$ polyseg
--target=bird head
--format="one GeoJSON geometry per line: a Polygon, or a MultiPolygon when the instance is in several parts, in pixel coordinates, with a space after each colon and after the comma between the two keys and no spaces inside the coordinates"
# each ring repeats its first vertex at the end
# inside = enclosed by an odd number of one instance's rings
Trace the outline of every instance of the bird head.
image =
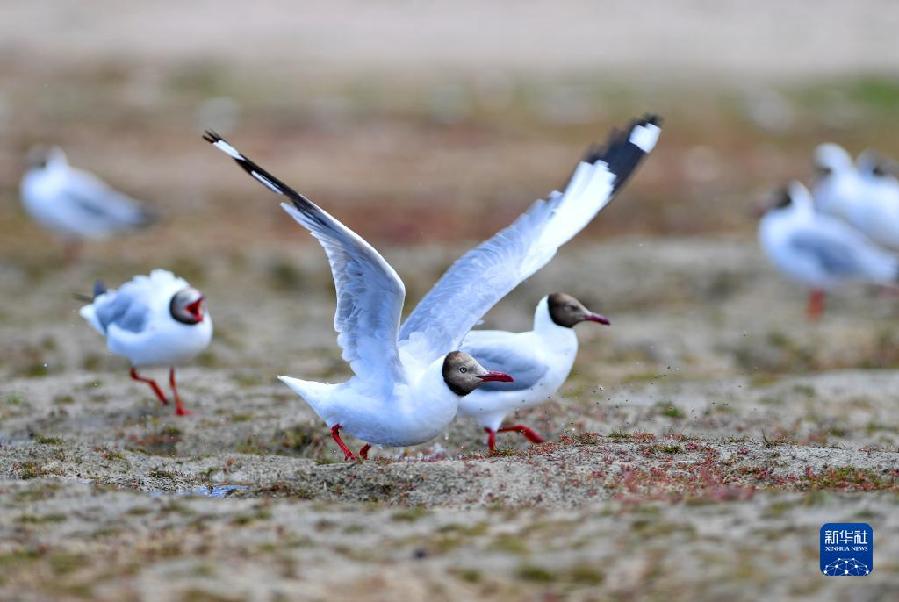
{"type": "Polygon", "coordinates": [[[445,356],[442,367],[443,380],[450,390],[460,396],[464,396],[472,392],[485,382],[513,382],[513,378],[509,375],[502,372],[485,369],[473,356],[461,351],[453,351],[445,356]]]}
{"type": "Polygon", "coordinates": [[[199,291],[191,287],[187,287],[176,292],[172,297],[169,306],[170,313],[173,319],[181,323],[189,325],[195,325],[203,321],[205,317],[205,296],[199,291]]]}
{"type": "Polygon", "coordinates": [[[560,292],[551,293],[547,298],[547,305],[550,317],[556,325],[570,328],[584,321],[595,322],[604,325],[610,325],[610,320],[601,314],[590,311],[576,298],[568,294],[560,292]]]}

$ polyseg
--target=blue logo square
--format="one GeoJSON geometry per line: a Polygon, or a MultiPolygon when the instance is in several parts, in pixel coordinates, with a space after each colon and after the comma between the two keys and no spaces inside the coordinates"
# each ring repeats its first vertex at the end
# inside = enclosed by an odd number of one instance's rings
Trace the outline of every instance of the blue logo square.
{"type": "Polygon", "coordinates": [[[842,576],[865,576],[873,572],[874,533],[872,527],[866,523],[826,523],[819,530],[820,556],[820,569],[825,576],[835,577],[842,576]]]}

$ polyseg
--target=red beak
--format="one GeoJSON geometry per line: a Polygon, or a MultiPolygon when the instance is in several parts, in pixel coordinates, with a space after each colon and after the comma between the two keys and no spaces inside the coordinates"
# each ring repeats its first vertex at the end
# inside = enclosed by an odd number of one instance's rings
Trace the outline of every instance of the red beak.
{"type": "Polygon", "coordinates": [[[610,325],[610,320],[601,314],[589,312],[585,318],[585,320],[599,323],[606,326],[610,325]]]}
{"type": "Polygon", "coordinates": [[[496,371],[489,371],[484,375],[478,377],[484,382],[514,382],[514,379],[509,375],[502,372],[496,371]]]}
{"type": "Polygon", "coordinates": [[[202,295],[194,302],[184,307],[197,321],[202,321],[203,317],[201,305],[205,300],[205,296],[202,295]]]}

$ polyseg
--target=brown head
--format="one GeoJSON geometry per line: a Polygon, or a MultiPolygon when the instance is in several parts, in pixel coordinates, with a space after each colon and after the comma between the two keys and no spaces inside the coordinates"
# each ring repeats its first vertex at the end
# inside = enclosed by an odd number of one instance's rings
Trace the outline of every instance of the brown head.
{"type": "Polygon", "coordinates": [[[605,325],[610,325],[610,321],[605,316],[590,311],[576,298],[565,293],[557,292],[549,295],[547,299],[548,310],[550,317],[555,324],[559,326],[571,328],[581,322],[586,321],[596,322],[605,325]]]}
{"type": "Polygon", "coordinates": [[[172,318],[181,323],[188,325],[196,325],[203,321],[205,317],[205,299],[204,295],[194,288],[188,287],[177,291],[170,300],[169,309],[172,318]]]}
{"type": "Polygon", "coordinates": [[[501,372],[488,370],[479,364],[475,358],[468,354],[460,351],[453,351],[446,355],[442,367],[443,380],[451,391],[457,395],[464,396],[472,392],[484,382],[513,382],[513,378],[507,374],[501,372]]]}
{"type": "Polygon", "coordinates": [[[58,147],[51,147],[37,146],[30,149],[25,158],[26,168],[29,170],[41,170],[46,168],[50,165],[59,163],[66,164],[66,157],[62,150],[58,147]]]}

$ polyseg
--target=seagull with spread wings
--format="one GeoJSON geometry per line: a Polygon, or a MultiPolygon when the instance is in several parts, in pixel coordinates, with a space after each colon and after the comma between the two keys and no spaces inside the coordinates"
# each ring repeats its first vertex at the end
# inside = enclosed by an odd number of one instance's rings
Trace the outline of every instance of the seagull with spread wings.
{"type": "MultiPolygon", "coordinates": [[[[402,326],[399,337],[417,352],[417,341],[424,332],[431,339],[450,341],[453,333],[470,328],[502,297],[550,261],[560,247],[588,225],[611,200],[655,146],[661,131],[658,117],[647,115],[630,123],[624,130],[612,132],[604,146],[591,148],[578,164],[564,192],[553,191],[546,200],[540,200],[508,227],[470,251],[453,264],[421,301],[402,326]],[[471,313],[434,319],[449,308],[463,306],[473,300],[471,313]],[[471,274],[484,269],[492,276],[487,283],[472,279],[471,274]]],[[[562,386],[571,370],[578,352],[578,340],[573,326],[586,321],[609,325],[606,317],[588,310],[577,298],[558,292],[542,298],[536,306],[533,330],[521,333],[498,331],[473,330],[463,340],[462,349],[476,358],[514,376],[514,383],[489,383],[460,400],[459,413],[477,421],[487,434],[487,447],[494,449],[496,432],[518,432],[532,442],[540,442],[544,439],[531,428],[520,424],[500,426],[510,412],[545,402],[562,386]]]]}
{"type": "MultiPolygon", "coordinates": [[[[459,400],[485,382],[512,382],[512,376],[485,368],[469,355],[458,350],[458,342],[467,330],[460,332],[454,345],[435,340],[415,362],[402,361],[398,338],[399,322],[405,296],[405,286],[394,270],[370,244],[325,211],[249,159],[216,134],[207,131],[205,139],[234,159],[240,167],[262,184],[291,202],[282,204],[283,209],[317,239],[325,251],[331,267],[337,298],[334,326],[338,343],[355,376],[342,383],[321,383],[284,376],[278,378],[305,400],[327,425],[334,440],[344,453],[345,460],[355,460],[356,456],[342,440],[340,433],[344,431],[366,442],[358,454],[366,459],[371,444],[389,447],[402,447],[430,441],[445,429],[457,413],[459,400]]],[[[472,278],[489,281],[490,273],[473,273],[472,278]]]]}
{"type": "Polygon", "coordinates": [[[565,189],[537,202],[512,224],[459,259],[436,284],[400,327],[399,322],[406,289],[392,267],[364,240],[299,193],[256,164],[215,133],[207,131],[205,139],[232,158],[245,171],[268,188],[292,201],[281,206],[320,241],[330,262],[337,295],[335,328],[344,357],[356,376],[341,384],[318,383],[289,377],[279,378],[305,400],[325,422],[348,460],[356,457],[340,438],[341,429],[367,442],[359,454],[365,458],[371,444],[396,447],[425,442],[439,435],[454,418],[461,401],[485,383],[512,383],[514,375],[485,369],[477,359],[459,349],[470,330],[500,299],[552,259],[558,248],[580,231],[609,201],[614,191],[625,181],[658,137],[656,118],[643,119],[644,128],[631,131],[622,144],[613,145],[578,165],[565,189]]]}

